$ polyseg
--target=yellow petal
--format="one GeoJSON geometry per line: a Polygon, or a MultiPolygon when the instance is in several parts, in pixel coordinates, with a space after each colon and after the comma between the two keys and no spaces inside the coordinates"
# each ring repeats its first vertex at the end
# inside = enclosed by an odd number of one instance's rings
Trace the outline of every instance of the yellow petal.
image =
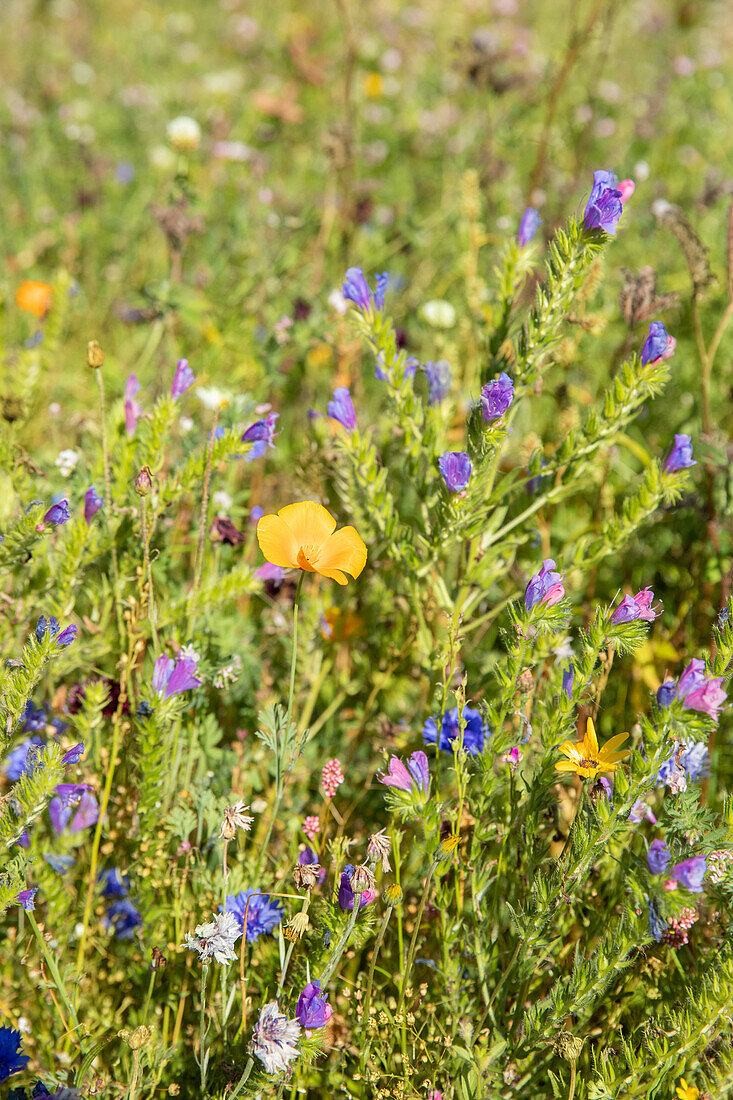
{"type": "Polygon", "coordinates": [[[353,526],[347,526],[332,534],[326,541],[322,547],[316,563],[317,571],[329,577],[331,570],[343,570],[356,579],[363,570],[367,557],[367,549],[363,541],[353,526]]]}
{"type": "Polygon", "coordinates": [[[628,738],[629,734],[627,732],[622,734],[616,735],[608,740],[602,747],[601,752],[602,756],[607,756],[612,753],[628,738]]]}
{"type": "Polygon", "coordinates": [[[616,764],[626,759],[631,755],[630,750],[622,750],[622,751],[608,755],[604,753],[601,758],[604,761],[615,765],[616,764]]]}
{"type": "Polygon", "coordinates": [[[562,772],[567,771],[576,771],[577,767],[577,763],[570,760],[566,760],[564,761],[560,761],[555,764],[555,769],[562,772]]]}
{"type": "Polygon", "coordinates": [[[278,515],[290,529],[299,547],[306,547],[320,548],[336,528],[336,521],[322,504],[312,501],[303,501],[286,506],[278,511],[278,515]]]}
{"type": "Polygon", "coordinates": [[[257,536],[260,547],[265,558],[270,563],[284,568],[291,567],[297,567],[297,559],[299,547],[292,530],[279,515],[268,515],[261,518],[258,523],[257,530],[257,536]]]}
{"type": "Polygon", "coordinates": [[[342,571],[336,568],[324,570],[319,567],[314,571],[327,578],[334,580],[338,583],[343,586],[347,585],[348,579],[342,571]]]}
{"type": "Polygon", "coordinates": [[[559,751],[569,756],[573,756],[579,758],[583,755],[583,751],[584,746],[583,742],[572,742],[568,740],[559,745],[559,751]]]}
{"type": "Polygon", "coordinates": [[[598,754],[598,744],[593,719],[588,716],[584,741],[588,745],[590,750],[587,754],[589,757],[596,758],[598,754]]]}

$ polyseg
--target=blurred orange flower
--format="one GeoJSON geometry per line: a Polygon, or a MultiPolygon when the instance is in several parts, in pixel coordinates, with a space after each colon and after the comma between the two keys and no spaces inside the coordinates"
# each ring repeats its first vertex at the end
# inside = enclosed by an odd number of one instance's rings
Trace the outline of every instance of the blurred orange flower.
{"type": "Polygon", "coordinates": [[[346,572],[356,579],[363,570],[367,556],[366,546],[356,530],[351,525],[335,531],[336,521],[323,506],[313,501],[303,501],[286,506],[275,515],[262,516],[257,527],[258,542],[265,558],[272,564],[285,568],[297,568],[333,579],[343,586],[347,584],[346,572]]]}
{"type": "Polygon", "coordinates": [[[16,304],[22,309],[32,313],[39,318],[43,318],[50,308],[53,298],[53,288],[44,282],[31,280],[25,280],[18,288],[16,292],[16,304]]]}

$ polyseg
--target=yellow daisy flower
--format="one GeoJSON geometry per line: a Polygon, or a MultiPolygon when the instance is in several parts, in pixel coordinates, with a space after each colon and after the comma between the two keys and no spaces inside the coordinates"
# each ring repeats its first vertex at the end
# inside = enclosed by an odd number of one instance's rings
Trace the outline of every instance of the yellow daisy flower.
{"type": "Polygon", "coordinates": [[[584,778],[595,778],[599,773],[615,771],[619,763],[630,755],[630,750],[616,751],[629,735],[625,733],[614,736],[599,749],[593,720],[589,717],[587,721],[585,736],[581,742],[564,741],[559,750],[568,758],[555,764],[555,770],[573,772],[584,778]]]}
{"type": "Polygon", "coordinates": [[[286,506],[275,515],[262,516],[257,527],[257,536],[260,547],[267,561],[284,568],[298,568],[304,571],[313,572],[337,581],[341,585],[347,585],[346,572],[356,579],[363,570],[367,556],[366,546],[353,526],[347,526],[335,532],[336,521],[322,505],[313,501],[303,501],[286,506]]]}

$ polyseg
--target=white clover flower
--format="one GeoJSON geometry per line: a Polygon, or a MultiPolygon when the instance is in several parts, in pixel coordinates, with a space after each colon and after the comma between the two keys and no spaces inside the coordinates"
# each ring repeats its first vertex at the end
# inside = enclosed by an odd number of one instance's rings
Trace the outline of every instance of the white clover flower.
{"type": "Polygon", "coordinates": [[[422,306],[422,313],[425,320],[431,327],[448,329],[453,327],[456,321],[456,312],[454,307],[447,301],[438,299],[429,301],[422,306]]]}
{"type": "Polygon", "coordinates": [[[234,944],[240,937],[242,933],[241,923],[233,913],[214,914],[213,920],[199,925],[195,927],[194,934],[186,932],[185,945],[188,949],[197,951],[202,962],[207,962],[213,957],[217,962],[222,963],[236,959],[234,944]]]}
{"type": "Polygon", "coordinates": [[[267,1072],[272,1074],[286,1072],[290,1062],[297,1058],[300,1052],[296,1044],[300,1034],[300,1026],[296,1020],[289,1020],[279,1012],[278,1001],[272,1001],[263,1006],[258,1020],[253,1030],[252,1045],[253,1052],[262,1062],[267,1072]]]}
{"type": "Polygon", "coordinates": [[[197,121],[189,116],[182,115],[177,117],[169,122],[167,128],[167,137],[172,147],[180,153],[193,152],[198,149],[201,141],[201,129],[197,121]]]}
{"type": "Polygon", "coordinates": [[[78,462],[80,457],[79,453],[71,449],[66,449],[61,451],[55,461],[55,466],[57,466],[64,478],[68,478],[73,472],[78,462]]]}

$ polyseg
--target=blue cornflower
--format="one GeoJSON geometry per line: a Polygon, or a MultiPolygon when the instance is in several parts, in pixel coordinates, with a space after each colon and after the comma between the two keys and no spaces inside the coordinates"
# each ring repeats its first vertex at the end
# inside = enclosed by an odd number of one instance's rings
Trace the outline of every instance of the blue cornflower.
{"type": "MultiPolygon", "coordinates": [[[[431,717],[425,723],[423,729],[423,739],[425,744],[435,744],[437,738],[440,751],[452,752],[455,744],[459,744],[459,723],[458,708],[454,707],[443,714],[438,740],[438,729],[437,720],[431,717]]],[[[463,734],[463,750],[469,755],[478,755],[483,751],[485,734],[488,732],[480,712],[467,706],[463,709],[463,718],[465,722],[465,728],[463,734]]]]}
{"type": "Polygon", "coordinates": [[[448,452],[439,457],[438,464],[448,490],[453,493],[460,493],[464,492],[469,482],[472,471],[472,464],[467,452],[448,452]]]}
{"type": "Polygon", "coordinates": [[[446,359],[440,359],[436,361],[427,361],[423,367],[428,384],[429,392],[428,398],[430,406],[438,404],[447,396],[450,391],[452,376],[450,364],[446,359]]]}
{"type": "MultiPolygon", "coordinates": [[[[271,900],[270,895],[250,889],[235,895],[228,895],[226,899],[226,912],[234,915],[239,921],[242,931],[245,932],[245,912],[246,914],[246,938],[248,942],[253,943],[257,941],[260,936],[270,934],[273,930],[283,919],[283,908],[277,900],[271,900]]],[[[220,905],[219,912],[223,911],[220,905]]]]}
{"type": "Polygon", "coordinates": [[[106,930],[112,933],[119,939],[131,939],[136,928],[142,925],[141,915],[129,898],[122,898],[110,904],[103,919],[103,923],[106,930]]]}
{"type": "Polygon", "coordinates": [[[517,235],[517,241],[520,247],[526,247],[531,241],[535,235],[542,220],[537,209],[531,207],[527,207],[524,212],[521,219],[517,235]]]}
{"type": "Polygon", "coordinates": [[[30,1058],[20,1052],[22,1038],[20,1031],[4,1026],[0,1028],[0,1082],[7,1080],[10,1076],[24,1070],[30,1058]]]}
{"type": "Polygon", "coordinates": [[[32,769],[39,749],[43,744],[41,738],[34,736],[16,746],[8,755],[5,762],[5,772],[7,779],[13,782],[17,780],[28,771],[32,769]]]}
{"type": "Polygon", "coordinates": [[[342,288],[343,297],[350,301],[364,313],[370,312],[372,308],[379,312],[383,309],[388,279],[387,273],[377,274],[375,278],[375,290],[373,295],[362,269],[358,267],[351,267],[346,272],[342,288]]]}

